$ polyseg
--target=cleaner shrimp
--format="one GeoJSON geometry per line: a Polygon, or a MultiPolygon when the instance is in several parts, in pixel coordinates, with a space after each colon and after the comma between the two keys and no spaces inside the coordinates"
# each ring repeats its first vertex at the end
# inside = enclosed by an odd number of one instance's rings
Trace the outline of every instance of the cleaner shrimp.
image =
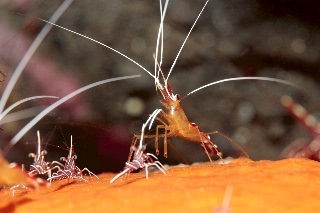
{"type": "MultiPolygon", "coordinates": [[[[230,138],[218,131],[216,131],[205,133],[198,127],[198,125],[190,122],[180,105],[180,101],[186,97],[200,90],[213,85],[225,82],[245,80],[255,80],[276,82],[296,87],[293,83],[280,79],[265,77],[241,77],[229,78],[213,82],[198,88],[189,93],[184,98],[179,98],[179,95],[173,93],[169,85],[168,80],[173,69],[186,42],[190,34],[206,5],[208,4],[209,0],[208,0],[202,8],[202,9],[192,26],[181,47],[166,77],[165,78],[161,68],[163,55],[163,23],[166,11],[169,1],[166,1],[163,8],[161,0],[160,5],[161,20],[159,28],[154,63],[154,74],[133,59],[121,52],[97,40],[51,22],[51,24],[64,30],[72,33],[94,42],[105,47],[118,54],[135,64],[143,70],[153,78],[155,82],[155,86],[157,91],[159,90],[163,98],[160,102],[165,108],[165,110],[157,109],[154,111],[153,116],[149,125],[149,129],[151,129],[154,120],[158,120],[161,124],[156,127],[157,134],[153,135],[147,135],[143,133],[146,130],[142,128],[141,135],[135,135],[133,139],[132,146],[135,146],[136,142],[140,139],[140,144],[143,144],[142,140],[146,138],[155,138],[156,153],[160,153],[157,147],[157,142],[159,138],[164,138],[164,155],[167,156],[167,137],[179,137],[191,141],[199,143],[203,146],[210,160],[212,155],[215,154],[222,158],[221,150],[211,141],[209,135],[212,134],[218,134],[228,140],[245,153],[246,152],[230,138]],[[160,130],[164,130],[164,133],[160,134],[160,130]],[[173,115],[170,114],[172,111],[173,115]]],[[[133,154],[132,150],[129,156],[129,162],[133,154]]],[[[50,23],[50,21],[39,19],[45,22],[50,23]]]]}
{"type": "Polygon", "coordinates": [[[46,180],[51,181],[49,182],[56,180],[68,179],[68,183],[69,181],[69,179],[78,179],[83,181],[88,182],[87,180],[83,178],[82,174],[84,173],[82,172],[87,172],[90,176],[92,175],[99,179],[96,175],[89,170],[90,169],[85,168],[81,170],[80,168],[76,166],[75,161],[77,159],[77,155],[75,154],[73,145],[72,140],[72,135],[70,144],[69,153],[67,157],[63,157],[60,159],[66,163],[60,167],[62,168],[59,167],[57,172],[53,173],[53,175],[46,180]]]}
{"type": "Polygon", "coordinates": [[[40,133],[41,132],[37,131],[38,142],[37,143],[37,152],[35,153],[29,153],[29,157],[32,157],[34,160],[33,164],[31,165],[29,170],[28,175],[32,177],[34,176],[41,175],[47,175],[49,179],[53,170],[58,169],[59,171],[59,169],[64,166],[59,162],[55,161],[51,162],[46,162],[44,157],[47,153],[47,151],[41,149],[41,142],[40,133]]]}
{"type": "MultiPolygon", "coordinates": [[[[154,166],[158,168],[162,173],[166,175],[165,167],[161,163],[156,156],[150,153],[145,153],[146,148],[146,144],[143,144],[143,140],[140,140],[139,146],[137,147],[133,144],[130,148],[130,153],[133,153],[133,157],[132,161],[125,162],[125,166],[123,170],[110,180],[110,184],[111,184],[122,176],[127,175],[134,171],[142,169],[145,169],[146,177],[147,180],[148,178],[148,169],[150,166],[154,166]]],[[[144,134],[144,130],[148,125],[152,124],[152,120],[154,119],[154,115],[158,114],[156,110],[152,115],[150,115],[146,122],[142,125],[141,139],[143,138],[144,134]]]]}

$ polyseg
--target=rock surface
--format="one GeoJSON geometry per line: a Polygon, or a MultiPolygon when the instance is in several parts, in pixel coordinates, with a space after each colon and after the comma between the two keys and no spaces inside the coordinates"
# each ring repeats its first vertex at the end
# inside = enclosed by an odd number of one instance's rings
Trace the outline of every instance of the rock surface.
{"type": "Polygon", "coordinates": [[[19,213],[26,212],[103,212],[127,212],[131,211],[138,212],[216,212],[221,206],[225,196],[226,187],[230,185],[233,189],[231,196],[230,211],[235,212],[312,212],[320,208],[319,198],[320,194],[318,188],[320,181],[320,163],[314,161],[302,159],[288,159],[277,161],[259,161],[255,162],[245,158],[240,158],[228,164],[203,164],[195,166],[179,167],[170,168],[166,176],[161,173],[152,173],[146,181],[144,173],[135,173],[112,184],[108,182],[115,174],[107,173],[99,175],[99,180],[92,179],[87,183],[80,183],[64,180],[55,182],[48,188],[41,188],[37,191],[17,191],[13,199],[9,191],[0,191],[0,212],[15,212],[19,213]]]}

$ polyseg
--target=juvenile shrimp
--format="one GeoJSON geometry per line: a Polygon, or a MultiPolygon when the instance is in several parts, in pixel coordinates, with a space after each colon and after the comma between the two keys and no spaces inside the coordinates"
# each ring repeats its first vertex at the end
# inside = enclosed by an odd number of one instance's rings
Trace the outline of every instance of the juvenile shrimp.
{"type": "Polygon", "coordinates": [[[318,161],[320,161],[320,122],[316,118],[316,117],[308,113],[306,109],[302,106],[294,101],[291,97],[287,96],[282,96],[281,101],[282,105],[291,113],[308,132],[312,135],[313,139],[309,140],[305,139],[298,139],[294,141],[288,146],[284,149],[280,156],[283,158],[300,158],[298,157],[306,158],[318,161]]]}
{"type": "Polygon", "coordinates": [[[131,149],[134,153],[133,160],[130,162],[126,162],[125,166],[123,170],[123,171],[118,174],[113,178],[110,181],[111,184],[116,180],[124,175],[127,175],[133,171],[141,169],[145,169],[146,177],[147,180],[148,178],[148,169],[150,166],[154,166],[158,168],[162,173],[166,175],[165,169],[163,165],[161,163],[156,156],[150,153],[145,153],[146,145],[141,146],[143,147],[131,147],[131,149]]]}
{"type": "MultiPolygon", "coordinates": [[[[148,178],[148,169],[150,166],[154,166],[158,168],[165,176],[166,174],[165,167],[163,166],[156,156],[150,153],[145,152],[146,148],[146,144],[143,144],[143,140],[140,140],[139,147],[133,146],[130,147],[130,151],[133,153],[133,157],[132,161],[128,162],[125,163],[125,166],[123,170],[110,180],[110,184],[111,184],[122,176],[127,175],[134,171],[142,169],[145,169],[146,177],[147,180],[148,178]]],[[[152,116],[151,114],[146,122],[142,125],[142,130],[140,138],[142,139],[144,136],[144,131],[145,127],[151,124],[152,124],[153,115],[157,115],[157,111],[155,111],[152,116]]]]}
{"type": "Polygon", "coordinates": [[[28,173],[29,176],[46,175],[47,175],[49,179],[51,176],[51,172],[56,169],[61,169],[59,168],[64,166],[60,163],[56,161],[50,162],[46,162],[44,158],[47,153],[47,151],[41,149],[41,142],[40,133],[41,132],[37,131],[38,142],[37,147],[37,153],[29,153],[29,157],[32,157],[34,160],[33,164],[31,165],[28,173]]]}
{"type": "Polygon", "coordinates": [[[77,159],[77,155],[75,154],[73,145],[72,140],[72,135],[70,144],[69,153],[67,157],[63,157],[60,159],[66,163],[61,167],[63,168],[59,168],[57,172],[53,173],[52,176],[47,179],[48,181],[57,180],[68,179],[68,183],[69,181],[69,179],[79,179],[83,181],[88,182],[87,180],[83,178],[82,174],[84,173],[82,172],[87,172],[90,176],[92,175],[99,179],[96,175],[89,170],[90,169],[85,168],[81,170],[77,165],[76,167],[75,160],[77,159]]]}

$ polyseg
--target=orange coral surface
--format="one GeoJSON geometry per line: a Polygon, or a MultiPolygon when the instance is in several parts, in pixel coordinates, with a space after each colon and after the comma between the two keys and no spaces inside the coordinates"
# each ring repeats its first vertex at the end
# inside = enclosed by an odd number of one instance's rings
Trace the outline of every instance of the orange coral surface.
{"type": "Polygon", "coordinates": [[[15,192],[15,196],[8,190],[1,190],[0,195],[0,212],[55,212],[86,212],[158,212],[162,211],[169,212],[213,212],[222,205],[225,195],[225,191],[228,185],[233,188],[231,196],[230,206],[231,212],[315,212],[320,210],[320,162],[303,159],[288,159],[277,161],[259,161],[255,162],[245,158],[240,158],[228,164],[212,164],[208,163],[195,166],[179,167],[170,168],[165,176],[161,173],[150,173],[149,180],[145,179],[145,173],[137,173],[121,179],[112,184],[108,182],[115,174],[99,174],[99,179],[91,178],[88,183],[64,180],[53,182],[50,187],[41,187],[37,190],[30,191],[22,190],[15,192]]]}

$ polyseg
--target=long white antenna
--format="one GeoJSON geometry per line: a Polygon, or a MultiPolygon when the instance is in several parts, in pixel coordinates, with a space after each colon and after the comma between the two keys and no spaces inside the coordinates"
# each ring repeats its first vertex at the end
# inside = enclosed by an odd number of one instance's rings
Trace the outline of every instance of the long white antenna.
{"type": "Polygon", "coordinates": [[[41,154],[41,142],[40,133],[38,129],[37,133],[38,141],[37,140],[38,145],[37,150],[37,156],[39,157],[41,154]]]}
{"type": "Polygon", "coordinates": [[[79,33],[64,27],[51,22],[46,20],[42,19],[39,18],[39,20],[46,22],[50,24],[59,28],[77,35],[92,41],[111,50],[115,52],[129,60],[134,63],[146,72],[151,76],[154,78],[156,77],[149,71],[137,62],[131,58],[117,50],[99,41],[92,38],[79,33]]]}
{"type": "Polygon", "coordinates": [[[156,46],[155,61],[154,69],[155,74],[154,75],[156,76],[155,81],[158,77],[157,72],[158,65],[157,67],[158,62],[159,44],[160,42],[160,61],[159,63],[161,68],[163,56],[163,24],[164,20],[168,5],[169,1],[169,0],[166,1],[165,4],[163,11],[162,8],[162,1],[160,0],[160,23],[158,33],[156,46]]]}
{"type": "Polygon", "coordinates": [[[167,76],[166,81],[168,81],[168,79],[173,69],[180,54],[184,46],[192,31],[197,22],[203,11],[209,1],[210,0],[207,0],[203,7],[202,8],[195,21],[189,31],[181,47],[180,48],[178,53],[173,63],[167,76]]]}
{"type": "Polygon", "coordinates": [[[25,135],[27,131],[28,131],[40,120],[46,115],[54,109],[65,102],[77,95],[87,90],[100,85],[116,81],[140,77],[140,75],[131,75],[129,76],[117,77],[99,81],[94,83],[92,83],[77,90],[76,90],[62,98],[57,101],[45,109],[35,117],[27,124],[14,136],[5,150],[4,153],[7,153],[11,148],[13,146],[25,135]]]}
{"type": "Polygon", "coordinates": [[[148,125],[151,120],[152,122],[150,123],[150,127],[151,126],[155,118],[158,114],[159,113],[161,112],[161,109],[156,109],[149,117],[145,123],[143,123],[141,130],[140,140],[139,147],[138,149],[141,150],[143,146],[143,139],[145,131],[146,126],[148,125]]]}
{"type": "Polygon", "coordinates": [[[17,121],[33,117],[35,116],[45,108],[47,107],[42,105],[40,106],[36,106],[32,107],[17,111],[8,114],[1,120],[0,121],[0,125],[17,121]]]}
{"type": "MultiPolygon", "coordinates": [[[[52,26],[51,24],[46,24],[38,35],[33,42],[25,54],[15,70],[12,75],[4,91],[0,101],[0,114],[2,113],[9,97],[17,81],[25,67],[34,53],[50,30],[51,30],[52,26]]],[[[59,7],[50,19],[50,22],[55,23],[61,16],[64,12],[70,5],[73,1],[74,0],[65,0],[59,7]]]]}
{"type": "Polygon", "coordinates": [[[45,98],[53,98],[57,99],[59,97],[53,96],[31,96],[33,97],[29,97],[16,102],[4,110],[0,115],[0,121],[13,109],[19,105],[25,102],[36,99],[45,98]]]}
{"type": "Polygon", "coordinates": [[[299,88],[297,85],[291,82],[284,80],[275,78],[265,77],[236,77],[234,78],[230,78],[217,81],[207,84],[196,89],[190,92],[182,98],[180,99],[182,99],[200,90],[213,85],[225,82],[233,81],[248,80],[253,80],[268,81],[280,83],[284,84],[298,88],[299,88]]]}

